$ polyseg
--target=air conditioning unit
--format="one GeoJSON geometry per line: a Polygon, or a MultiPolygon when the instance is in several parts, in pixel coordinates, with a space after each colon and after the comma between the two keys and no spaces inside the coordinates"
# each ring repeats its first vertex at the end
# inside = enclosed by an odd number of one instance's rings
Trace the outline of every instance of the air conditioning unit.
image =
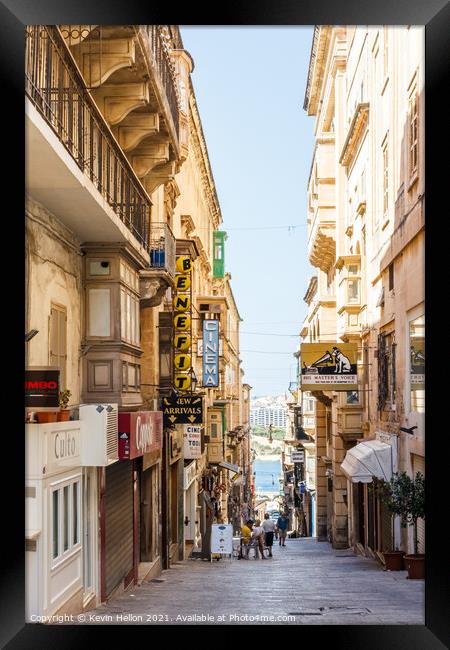
{"type": "Polygon", "coordinates": [[[85,404],[79,406],[79,416],[81,423],[81,465],[86,466],[100,467],[110,465],[118,460],[118,404],[85,404]]]}

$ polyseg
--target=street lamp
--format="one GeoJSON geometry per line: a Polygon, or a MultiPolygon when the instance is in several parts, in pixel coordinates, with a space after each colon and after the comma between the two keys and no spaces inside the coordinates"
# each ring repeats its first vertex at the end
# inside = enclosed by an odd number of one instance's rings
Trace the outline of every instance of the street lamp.
{"type": "Polygon", "coordinates": [[[194,368],[191,368],[191,373],[190,371],[191,377],[191,393],[195,392],[197,387],[198,381],[194,368]]]}

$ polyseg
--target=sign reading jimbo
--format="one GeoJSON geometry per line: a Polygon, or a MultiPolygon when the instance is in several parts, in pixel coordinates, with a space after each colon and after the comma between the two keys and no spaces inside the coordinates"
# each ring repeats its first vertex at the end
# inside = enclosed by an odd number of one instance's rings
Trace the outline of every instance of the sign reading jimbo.
{"type": "Polygon", "coordinates": [[[219,374],[218,370],[219,364],[219,320],[203,320],[203,354],[202,377],[202,387],[217,387],[219,384],[219,374]]]}
{"type": "Polygon", "coordinates": [[[357,374],[357,344],[321,343],[319,344],[301,344],[301,390],[305,391],[325,389],[346,391],[358,389],[357,374]]]}

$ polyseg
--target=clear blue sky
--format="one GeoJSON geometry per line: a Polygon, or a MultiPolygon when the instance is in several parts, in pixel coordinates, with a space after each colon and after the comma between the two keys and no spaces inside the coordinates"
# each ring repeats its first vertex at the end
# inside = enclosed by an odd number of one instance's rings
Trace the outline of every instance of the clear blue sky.
{"type": "Polygon", "coordinates": [[[307,260],[306,193],[314,143],[313,132],[314,118],[307,116],[303,107],[313,27],[181,27],[182,41],[196,63],[192,78],[223,218],[221,229],[228,233],[225,254],[226,270],[231,273],[233,290],[241,317],[241,357],[245,374],[244,380],[253,387],[252,396],[285,394],[290,380],[295,380],[295,360],[292,354],[298,348],[300,328],[307,309],[303,299],[309,279],[314,271],[307,260]],[[288,226],[299,226],[289,231],[288,226]]]}

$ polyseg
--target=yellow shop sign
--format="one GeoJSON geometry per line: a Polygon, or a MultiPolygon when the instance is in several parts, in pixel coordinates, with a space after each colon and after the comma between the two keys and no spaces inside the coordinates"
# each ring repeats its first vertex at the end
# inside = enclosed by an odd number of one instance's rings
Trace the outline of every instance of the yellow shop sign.
{"type": "Polygon", "coordinates": [[[191,319],[189,314],[187,313],[180,313],[175,316],[173,320],[174,324],[176,330],[183,331],[188,330],[190,327],[191,319]]]}

